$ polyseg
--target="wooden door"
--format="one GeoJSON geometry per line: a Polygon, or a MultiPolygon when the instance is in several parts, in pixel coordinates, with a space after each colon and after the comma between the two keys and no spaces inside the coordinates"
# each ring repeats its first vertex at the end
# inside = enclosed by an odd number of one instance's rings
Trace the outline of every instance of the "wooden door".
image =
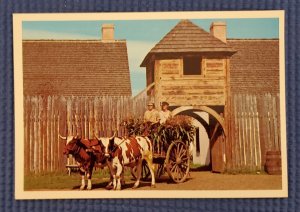
{"type": "Polygon", "coordinates": [[[223,133],[221,129],[220,128],[217,136],[213,136],[216,138],[213,140],[211,140],[211,155],[212,171],[221,173],[224,172],[225,168],[224,154],[225,150],[224,141],[224,137],[223,133]]]}

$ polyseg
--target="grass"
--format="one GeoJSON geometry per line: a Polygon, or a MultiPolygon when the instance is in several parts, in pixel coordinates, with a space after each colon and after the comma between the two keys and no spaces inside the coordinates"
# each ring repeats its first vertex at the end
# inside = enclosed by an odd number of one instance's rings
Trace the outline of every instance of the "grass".
{"type": "Polygon", "coordinates": [[[198,164],[190,163],[190,171],[207,171],[212,169],[210,167],[206,165],[198,164]]]}
{"type": "Polygon", "coordinates": [[[223,174],[234,175],[241,175],[245,174],[250,175],[268,175],[263,169],[260,171],[255,171],[248,169],[244,168],[246,169],[241,169],[239,172],[228,170],[223,173],[223,174]]]}
{"type": "Polygon", "coordinates": [[[190,167],[191,169],[195,169],[205,167],[205,165],[198,164],[190,163],[190,167]]]}
{"type": "MultiPolygon", "coordinates": [[[[63,172],[49,172],[36,174],[32,173],[24,176],[24,190],[62,190],[67,189],[65,190],[75,189],[75,190],[79,189],[81,182],[81,178],[79,172],[72,172],[70,176],[68,175],[67,171],[63,172]]],[[[98,169],[93,172],[92,182],[93,186],[98,187],[105,187],[109,180],[109,172],[107,168],[102,169],[98,169]]],[[[126,180],[131,179],[131,174],[129,168],[125,168],[125,172],[124,175],[126,180]]],[[[191,167],[196,169],[203,166],[196,164],[191,164],[191,167]]]]}
{"type": "MultiPolygon", "coordinates": [[[[44,173],[36,174],[32,173],[24,176],[24,190],[54,190],[75,189],[75,190],[79,189],[81,182],[81,178],[79,173],[71,173],[71,176],[68,175],[67,172],[56,172],[54,173],[44,173]]],[[[92,183],[97,187],[105,187],[106,185],[109,181],[109,173],[107,169],[99,170],[99,169],[93,172],[92,183]]],[[[129,170],[125,170],[125,178],[130,178],[131,175],[129,170]]]]}
{"type": "MultiPolygon", "coordinates": [[[[36,174],[32,173],[24,176],[24,190],[69,190],[71,189],[78,190],[80,186],[81,182],[81,178],[79,173],[72,173],[70,177],[66,172],[44,173],[36,174]]],[[[107,168],[106,168],[94,171],[92,180],[93,188],[104,188],[109,181],[109,173],[107,168]]],[[[254,172],[250,172],[250,170],[243,170],[242,172],[236,173],[228,171],[222,174],[227,175],[234,175],[238,174],[245,175],[245,174],[250,175],[268,175],[262,171],[259,173],[254,172]]],[[[190,163],[190,172],[206,171],[210,168],[199,164],[190,163]]],[[[130,171],[127,167],[124,172],[126,183],[132,179],[130,171]]]]}

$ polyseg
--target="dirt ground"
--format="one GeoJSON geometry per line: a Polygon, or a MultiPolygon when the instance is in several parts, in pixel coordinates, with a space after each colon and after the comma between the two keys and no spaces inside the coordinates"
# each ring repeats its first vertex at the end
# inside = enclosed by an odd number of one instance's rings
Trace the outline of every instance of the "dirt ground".
{"type": "MultiPolygon", "coordinates": [[[[156,179],[156,188],[150,188],[150,179],[146,181],[142,181],[138,189],[145,190],[222,190],[248,190],[281,189],[281,175],[269,175],[265,173],[257,174],[223,174],[213,173],[209,171],[191,171],[189,176],[185,182],[177,184],[172,182],[166,172],[160,179],[156,179]]],[[[80,182],[80,177],[78,173],[74,173],[70,176],[63,174],[57,175],[53,174],[36,176],[34,175],[25,177],[25,190],[79,190],[80,182]]],[[[103,190],[109,181],[108,174],[96,172],[92,180],[93,186],[93,190],[103,190]]],[[[130,190],[135,181],[128,172],[125,176],[125,184],[122,189],[130,190]]]]}
{"type": "MultiPolygon", "coordinates": [[[[203,171],[199,172],[190,172],[190,176],[186,182],[177,184],[172,182],[167,175],[167,174],[156,180],[156,188],[150,188],[150,181],[144,181],[140,183],[140,187],[137,189],[146,190],[204,190],[248,190],[281,189],[281,175],[254,174],[240,175],[222,174],[213,173],[209,171],[203,171]]],[[[131,189],[135,181],[131,178],[127,178],[123,189],[131,189]]],[[[103,182],[99,184],[94,184],[92,189],[103,189],[105,185],[103,182]]]]}

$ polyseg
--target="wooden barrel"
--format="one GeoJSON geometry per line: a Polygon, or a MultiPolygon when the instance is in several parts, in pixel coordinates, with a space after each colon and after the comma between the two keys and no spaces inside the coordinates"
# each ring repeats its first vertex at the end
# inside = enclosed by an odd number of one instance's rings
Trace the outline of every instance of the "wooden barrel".
{"type": "Polygon", "coordinates": [[[268,174],[273,175],[280,175],[281,173],[281,152],[279,151],[267,151],[266,153],[266,157],[265,170],[268,174]]]}

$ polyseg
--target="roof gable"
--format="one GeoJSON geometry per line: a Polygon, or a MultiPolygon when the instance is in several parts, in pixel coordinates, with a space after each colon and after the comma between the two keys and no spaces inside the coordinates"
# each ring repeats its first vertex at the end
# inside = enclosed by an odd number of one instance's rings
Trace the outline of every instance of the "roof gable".
{"type": "Polygon", "coordinates": [[[99,95],[122,96],[131,96],[131,88],[128,61],[126,42],[124,41],[103,42],[99,40],[34,40],[30,41],[23,41],[23,62],[24,84],[24,95],[37,95],[41,94],[56,95],[91,96],[99,95]]]}
{"type": "Polygon", "coordinates": [[[215,37],[200,27],[188,20],[181,20],[178,24],[157,43],[146,56],[141,65],[141,66],[145,66],[146,62],[151,55],[161,53],[175,53],[198,52],[230,52],[234,53],[236,51],[225,43],[215,37]]]}
{"type": "Polygon", "coordinates": [[[247,92],[245,93],[254,92],[259,93],[264,92],[279,93],[279,39],[227,39],[227,42],[238,51],[231,57],[230,62],[230,81],[232,89],[230,90],[233,92],[247,92]]]}

